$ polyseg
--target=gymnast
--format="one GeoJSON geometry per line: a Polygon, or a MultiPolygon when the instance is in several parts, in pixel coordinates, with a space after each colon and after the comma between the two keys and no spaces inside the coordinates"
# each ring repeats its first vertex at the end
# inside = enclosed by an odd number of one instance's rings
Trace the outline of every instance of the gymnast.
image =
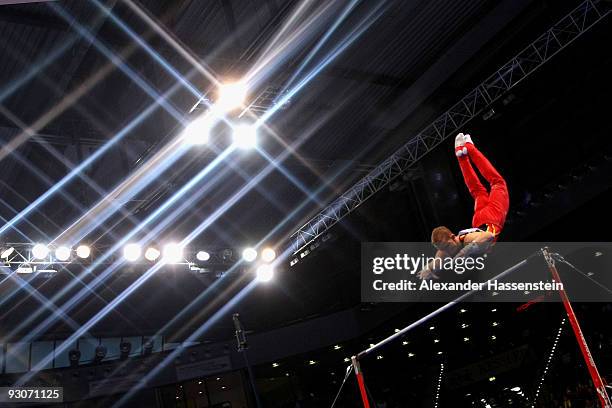
{"type": "MultiPolygon", "coordinates": [[[[437,250],[436,257],[441,258],[454,257],[452,258],[472,257],[486,253],[493,246],[502,230],[505,222],[509,206],[509,195],[506,183],[504,179],[484,155],[476,148],[469,134],[458,133],[455,140],[455,151],[465,183],[475,202],[472,228],[462,230],[456,235],[448,228],[444,226],[437,227],[432,231],[431,242],[437,250]],[[489,191],[484,187],[473,167],[472,162],[491,187],[489,191]]],[[[438,279],[437,271],[433,267],[433,260],[429,265],[419,272],[418,276],[422,279],[438,279]]]]}

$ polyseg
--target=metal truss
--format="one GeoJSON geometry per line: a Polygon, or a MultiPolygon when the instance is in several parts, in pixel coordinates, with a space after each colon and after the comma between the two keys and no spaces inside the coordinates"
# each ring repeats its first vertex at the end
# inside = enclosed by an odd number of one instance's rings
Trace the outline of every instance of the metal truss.
{"type": "MultiPolygon", "coordinates": [[[[272,86],[268,86],[255,97],[252,101],[237,117],[241,117],[249,111],[256,114],[262,114],[266,112],[277,105],[283,94],[286,94],[287,91],[282,91],[280,87],[272,86]]],[[[202,98],[198,100],[194,106],[188,111],[191,113],[195,111],[206,111],[210,105],[215,104],[208,91],[202,98]]],[[[290,101],[284,101],[280,108],[284,109],[289,106],[290,101]]]]}
{"type": "MultiPolygon", "coordinates": [[[[266,112],[273,107],[277,105],[279,100],[281,99],[282,93],[281,89],[279,87],[269,86],[261,92],[245,110],[245,111],[250,111],[257,114],[262,114],[266,112]]],[[[289,104],[291,102],[287,101],[280,106],[281,109],[285,109],[289,104]]]]}
{"type": "MultiPolygon", "coordinates": [[[[37,259],[32,255],[33,243],[5,243],[0,246],[0,276],[14,273],[23,274],[31,274],[37,276],[50,277],[67,267],[71,265],[92,265],[96,259],[97,255],[109,250],[110,246],[96,246],[88,257],[83,259],[77,257],[72,248],[68,260],[60,261],[53,253],[54,247],[49,248],[49,253],[44,259],[37,259]]],[[[212,273],[217,277],[224,273],[240,261],[240,254],[238,249],[232,248],[212,249],[207,247],[209,259],[197,260],[196,251],[192,248],[186,248],[186,253],[181,261],[168,264],[174,267],[182,267],[193,272],[203,274],[212,273]]],[[[127,263],[133,267],[140,267],[145,269],[158,262],[164,262],[160,256],[156,261],[149,261],[142,258],[127,263]]],[[[98,267],[106,267],[121,259],[121,254],[117,253],[107,257],[104,261],[97,261],[98,267]]]]}
{"type": "Polygon", "coordinates": [[[450,136],[454,134],[472,119],[480,114],[503,95],[522,81],[588,30],[609,15],[612,10],[601,1],[586,0],[535,40],[493,74],[400,148],[377,167],[308,221],[290,236],[288,246],[293,254],[300,251],[375,194],[450,136]]]}

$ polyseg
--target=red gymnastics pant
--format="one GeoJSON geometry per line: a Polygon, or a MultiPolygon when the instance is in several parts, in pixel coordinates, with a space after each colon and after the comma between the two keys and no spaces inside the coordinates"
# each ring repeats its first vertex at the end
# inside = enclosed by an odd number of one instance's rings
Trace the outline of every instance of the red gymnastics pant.
{"type": "Polygon", "coordinates": [[[475,201],[474,215],[472,221],[472,227],[479,227],[485,224],[489,227],[494,227],[493,234],[497,235],[503,228],[509,207],[509,195],[506,183],[503,178],[484,155],[471,143],[465,144],[469,154],[458,158],[460,167],[464,178],[465,183],[475,201]],[[478,170],[490,185],[490,192],[485,188],[473,168],[471,162],[476,166],[478,170]]]}

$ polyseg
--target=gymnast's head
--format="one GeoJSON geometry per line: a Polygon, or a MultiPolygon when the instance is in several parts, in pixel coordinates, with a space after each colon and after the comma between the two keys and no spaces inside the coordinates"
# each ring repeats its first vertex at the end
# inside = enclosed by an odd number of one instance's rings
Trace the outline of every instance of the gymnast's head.
{"type": "Polygon", "coordinates": [[[439,226],[434,228],[431,235],[431,242],[438,250],[443,251],[450,255],[456,254],[461,248],[461,244],[458,238],[447,227],[443,226],[439,226]]]}

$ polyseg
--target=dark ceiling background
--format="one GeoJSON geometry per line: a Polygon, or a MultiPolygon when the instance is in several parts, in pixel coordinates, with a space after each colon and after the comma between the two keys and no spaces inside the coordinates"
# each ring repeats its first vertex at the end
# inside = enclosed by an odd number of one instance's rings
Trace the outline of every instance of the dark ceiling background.
{"type": "MultiPolygon", "coordinates": [[[[384,158],[580,2],[574,1],[439,1],[380,2],[386,8],[380,19],[290,101],[268,124],[287,145],[309,136],[282,164],[306,190],[317,191],[317,200],[323,205],[384,158]]],[[[89,1],[76,1],[0,6],[0,139],[5,147],[0,165],[0,215],[8,221],[68,173],[70,167],[91,155],[155,100],[123,72],[115,68],[95,44],[101,44],[117,55],[156,92],[164,93],[177,81],[89,1]],[[5,154],[19,136],[22,125],[35,129],[17,149],[5,154]],[[79,35],[68,15],[97,37],[94,43],[79,35]]],[[[605,225],[610,204],[610,102],[611,82],[610,23],[594,28],[513,91],[509,104],[497,106],[493,118],[474,120],[466,130],[508,179],[513,203],[504,240],[606,240],[605,229],[590,226],[605,225]]],[[[238,306],[249,328],[264,330],[359,304],[359,242],[427,240],[432,227],[441,224],[460,230],[471,220],[471,201],[462,183],[450,140],[428,155],[416,167],[333,229],[333,237],[304,261],[282,272],[273,285],[257,288],[238,306]]],[[[142,1],[142,6],[220,77],[236,77],[246,72],[299,2],[270,1],[142,1]]],[[[91,334],[115,335],[150,334],[163,327],[166,334],[183,338],[197,328],[246,281],[238,271],[220,280],[168,268],[154,275],[92,328],[91,334]],[[180,319],[164,326],[183,310],[180,319]]],[[[5,242],[39,241],[58,234],[100,199],[99,191],[110,190],[181,129],[176,118],[159,106],[99,160],[85,169],[83,179],[72,182],[34,212],[0,238],[5,242]]],[[[227,211],[194,241],[194,245],[239,247],[258,240],[276,228],[269,241],[277,243],[320,207],[278,170],[273,172],[227,211]]],[[[135,218],[131,220],[117,214],[88,238],[104,245],[111,244],[139,220],[147,216],[216,156],[209,149],[194,150],[123,207],[135,218]]],[[[221,180],[192,204],[190,211],[161,236],[181,238],[212,213],[267,163],[260,157],[232,157],[217,173],[221,180]]],[[[108,8],[204,92],[212,87],[206,79],[190,71],[191,66],[121,1],[106,1],[108,8]]],[[[43,312],[15,335],[26,333],[54,312],[13,281],[0,282],[3,301],[0,323],[5,330],[16,327],[32,310],[43,312]]],[[[142,270],[128,268],[113,274],[69,315],[81,325],[142,274],[142,270]]],[[[314,43],[348,2],[339,1],[330,6],[330,12],[300,49],[273,70],[260,87],[282,87],[304,59],[314,43]]],[[[104,270],[84,275],[82,267],[77,266],[47,281],[30,280],[30,284],[48,299],[75,280],[80,284],[54,301],[57,307],[104,270]]],[[[362,2],[329,41],[334,44],[379,2],[362,2]]],[[[182,87],[168,101],[184,116],[196,99],[182,87]]],[[[231,320],[224,319],[204,336],[211,339],[231,337],[231,320]]],[[[44,335],[63,337],[72,330],[59,322],[47,328],[44,335]]],[[[285,148],[266,133],[264,147],[273,156],[285,148]]]]}

